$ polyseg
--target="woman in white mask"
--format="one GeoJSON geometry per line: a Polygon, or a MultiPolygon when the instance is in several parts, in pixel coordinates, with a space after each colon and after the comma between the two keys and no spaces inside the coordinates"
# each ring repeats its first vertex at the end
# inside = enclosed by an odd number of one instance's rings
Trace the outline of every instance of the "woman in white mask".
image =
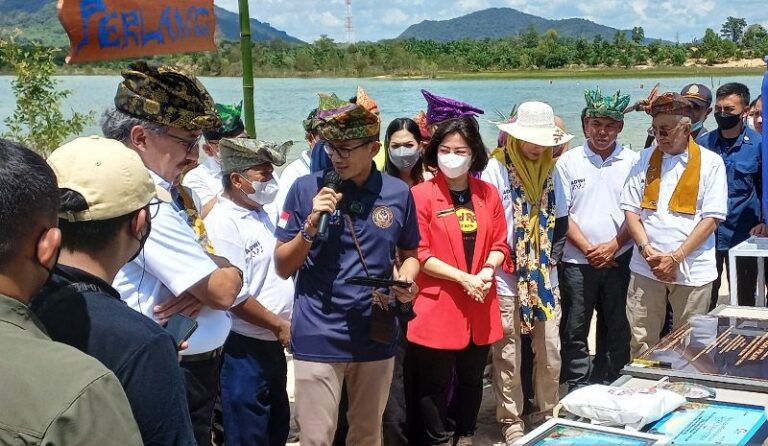
{"type": "Polygon", "coordinates": [[[420,292],[414,302],[415,318],[409,323],[407,337],[416,373],[418,408],[424,427],[425,444],[436,445],[444,444],[471,445],[482,397],[484,370],[491,344],[503,337],[502,325],[494,275],[497,269],[508,267],[509,247],[506,242],[507,226],[498,190],[488,183],[474,177],[486,167],[489,157],[473,117],[446,120],[440,124],[424,151],[424,166],[437,170],[435,177],[412,188],[421,238],[418,253],[422,268],[417,280],[420,292]],[[457,381],[453,401],[460,410],[455,419],[455,429],[449,428],[446,418],[447,401],[454,370],[457,381]]]}
{"type": "Polygon", "coordinates": [[[387,174],[401,179],[412,187],[432,177],[430,173],[424,171],[422,155],[423,149],[423,141],[418,124],[414,120],[407,118],[397,118],[390,123],[386,131],[384,143],[386,158],[384,170],[387,174]]]}
{"type": "Polygon", "coordinates": [[[762,109],[763,107],[762,100],[762,96],[758,96],[750,105],[749,113],[747,119],[747,125],[758,133],[762,135],[763,129],[762,109]]]}

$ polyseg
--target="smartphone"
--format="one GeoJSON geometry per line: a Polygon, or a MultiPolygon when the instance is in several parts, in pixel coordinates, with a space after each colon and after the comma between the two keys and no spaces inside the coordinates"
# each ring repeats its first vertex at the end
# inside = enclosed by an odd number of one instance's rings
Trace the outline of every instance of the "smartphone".
{"type": "Polygon", "coordinates": [[[176,346],[177,350],[180,350],[182,344],[189,339],[198,327],[197,321],[184,315],[177,313],[170,317],[170,318],[165,326],[165,329],[172,337],[176,346]]]}

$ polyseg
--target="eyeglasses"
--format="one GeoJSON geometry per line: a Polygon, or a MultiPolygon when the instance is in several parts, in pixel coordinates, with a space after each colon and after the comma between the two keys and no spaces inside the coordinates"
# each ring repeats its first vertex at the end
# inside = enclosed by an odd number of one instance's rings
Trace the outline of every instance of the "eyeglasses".
{"type": "Polygon", "coordinates": [[[330,157],[334,151],[339,155],[340,158],[345,159],[350,157],[352,152],[357,149],[372,143],[373,141],[367,141],[350,148],[340,148],[336,147],[329,143],[326,140],[323,144],[325,151],[330,157]]]}
{"type": "Polygon", "coordinates": [[[681,127],[682,123],[679,123],[670,129],[657,129],[653,126],[648,129],[648,134],[657,138],[667,138],[674,133],[681,127]]]}
{"type": "Polygon", "coordinates": [[[174,139],[179,143],[184,145],[186,149],[186,153],[187,155],[191,153],[193,149],[198,148],[200,144],[204,139],[202,135],[199,136],[192,140],[185,139],[171,134],[167,134],[167,136],[174,139]]]}

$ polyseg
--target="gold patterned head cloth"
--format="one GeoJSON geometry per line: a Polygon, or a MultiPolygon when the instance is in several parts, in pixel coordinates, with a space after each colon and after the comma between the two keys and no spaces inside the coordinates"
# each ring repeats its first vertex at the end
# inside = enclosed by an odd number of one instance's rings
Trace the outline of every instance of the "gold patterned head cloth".
{"type": "Polygon", "coordinates": [[[316,127],[322,139],[330,141],[352,140],[379,136],[380,130],[380,119],[378,115],[359,103],[352,103],[341,100],[335,95],[321,95],[317,113],[315,117],[317,123],[316,127]]]}
{"type": "Polygon", "coordinates": [[[255,166],[266,163],[270,163],[276,166],[282,166],[286,161],[286,153],[293,144],[292,140],[281,144],[271,141],[263,141],[247,138],[225,138],[220,141],[219,145],[222,171],[226,174],[234,172],[241,172],[255,166]]]}
{"type": "Polygon", "coordinates": [[[374,114],[379,115],[379,109],[377,104],[375,100],[374,101],[361,86],[357,86],[356,103],[365,107],[369,111],[374,114]]]}
{"type": "Polygon", "coordinates": [[[687,99],[677,93],[671,92],[667,92],[655,98],[648,108],[647,113],[653,117],[655,117],[660,114],[668,114],[688,117],[694,120],[694,111],[693,104],[687,99]]]}
{"type": "Polygon", "coordinates": [[[606,117],[618,121],[624,121],[624,111],[630,103],[630,96],[626,94],[622,95],[619,90],[612,96],[603,96],[598,86],[595,90],[585,90],[586,112],[585,116],[592,118],[606,117]]]}
{"type": "Polygon", "coordinates": [[[115,105],[117,109],[134,117],[181,129],[207,131],[216,130],[222,123],[216,111],[213,99],[202,84],[194,77],[183,74],[178,69],[166,65],[143,61],[139,61],[130,64],[122,73],[124,80],[119,84],[115,98],[115,105]]]}

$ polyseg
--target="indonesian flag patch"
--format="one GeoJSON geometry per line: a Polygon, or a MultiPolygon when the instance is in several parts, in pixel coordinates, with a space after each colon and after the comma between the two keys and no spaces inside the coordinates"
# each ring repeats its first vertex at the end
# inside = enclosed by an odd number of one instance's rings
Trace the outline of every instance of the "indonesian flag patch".
{"type": "Polygon", "coordinates": [[[284,228],[286,227],[291,214],[287,211],[283,210],[280,215],[278,221],[278,227],[282,229],[286,229],[284,228]]]}

